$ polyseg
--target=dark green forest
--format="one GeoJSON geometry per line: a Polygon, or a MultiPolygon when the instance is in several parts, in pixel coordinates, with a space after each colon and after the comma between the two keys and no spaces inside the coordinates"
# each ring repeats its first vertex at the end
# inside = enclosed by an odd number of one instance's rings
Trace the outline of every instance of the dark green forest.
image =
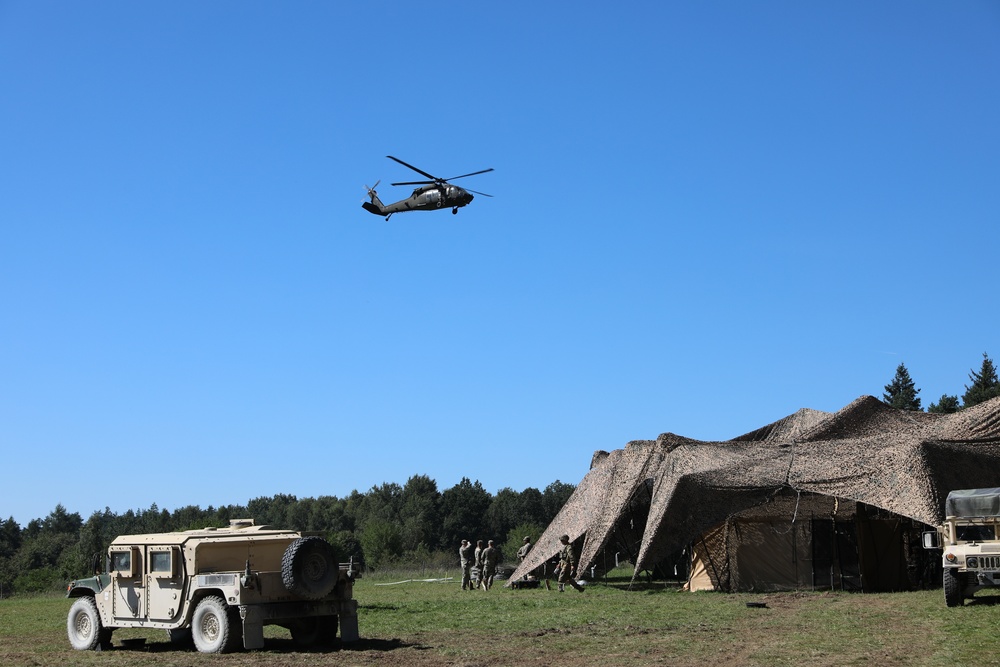
{"type": "Polygon", "coordinates": [[[291,494],[255,498],[242,505],[202,508],[190,505],[170,511],[156,506],[117,514],[106,508],[85,519],[59,504],[46,518],[32,520],[22,528],[12,517],[0,523],[0,596],[63,589],[70,580],[88,575],[94,555],[105,552],[110,542],[119,535],[179,531],[213,526],[225,527],[231,519],[250,518],[261,524],[322,534],[334,547],[342,561],[352,558],[369,569],[397,567],[457,567],[457,550],[460,539],[493,539],[506,557],[511,559],[525,534],[537,538],[576,488],[556,480],[541,491],[530,487],[519,492],[507,487],[492,495],[478,483],[465,478],[452,487],[439,492],[436,481],[420,474],[401,485],[387,482],[364,493],[354,491],[345,497],[326,496],[300,499],[291,494]]]}

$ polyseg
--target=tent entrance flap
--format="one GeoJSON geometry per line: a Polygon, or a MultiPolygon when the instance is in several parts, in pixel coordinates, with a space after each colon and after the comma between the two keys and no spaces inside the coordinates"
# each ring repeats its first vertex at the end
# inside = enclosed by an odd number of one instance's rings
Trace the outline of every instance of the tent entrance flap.
{"type": "Polygon", "coordinates": [[[813,564],[813,588],[823,590],[862,591],[862,584],[856,527],[854,521],[826,519],[812,519],[811,524],[813,564]]]}

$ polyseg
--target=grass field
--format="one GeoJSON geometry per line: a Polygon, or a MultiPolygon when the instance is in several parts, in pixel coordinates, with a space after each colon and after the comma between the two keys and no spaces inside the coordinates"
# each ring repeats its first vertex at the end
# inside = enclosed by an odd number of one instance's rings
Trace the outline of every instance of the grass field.
{"type": "Polygon", "coordinates": [[[941,591],[873,595],[838,593],[723,594],[682,592],[663,584],[629,592],[621,582],[588,586],[587,591],[506,590],[498,584],[492,591],[463,592],[457,582],[416,581],[381,586],[406,576],[390,579],[366,578],[358,582],[354,593],[359,602],[360,642],[329,651],[299,651],[281,628],[268,628],[265,650],[224,655],[205,655],[170,645],[163,631],[116,630],[113,651],[80,653],[69,648],[64,624],[71,601],[61,597],[0,599],[0,663],[6,667],[65,665],[144,666],[232,665],[237,666],[389,665],[399,667],[442,665],[537,665],[541,666],[620,665],[1000,665],[1000,598],[982,597],[953,610],[945,607],[941,591]],[[141,647],[122,649],[120,639],[142,637],[147,640],[141,647]],[[747,602],[766,602],[765,608],[747,607],[747,602]]]}

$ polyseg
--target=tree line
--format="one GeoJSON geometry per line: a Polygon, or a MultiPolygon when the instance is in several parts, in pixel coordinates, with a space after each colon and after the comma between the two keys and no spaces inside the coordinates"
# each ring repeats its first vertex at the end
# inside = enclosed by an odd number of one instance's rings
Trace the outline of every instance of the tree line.
{"type": "Polygon", "coordinates": [[[120,535],[165,532],[228,526],[230,519],[253,518],[255,523],[322,534],[333,546],[342,562],[352,558],[370,569],[403,566],[457,567],[457,549],[461,540],[493,539],[504,555],[511,559],[526,534],[536,539],[569,498],[576,486],[556,480],[542,490],[530,487],[519,492],[507,487],[492,495],[478,482],[464,478],[453,487],[440,492],[435,481],[424,475],[414,475],[405,484],[383,483],[363,493],[356,490],[345,497],[300,498],[285,494],[251,499],[244,505],[213,507],[185,506],[172,511],[156,507],[117,514],[106,508],[85,519],[60,504],[44,519],[34,519],[22,528],[12,517],[0,523],[0,597],[21,593],[62,589],[70,580],[89,575],[94,556],[105,552],[113,539],[120,535]]]}
{"type": "MultiPolygon", "coordinates": [[[[453,487],[440,492],[435,481],[424,475],[414,475],[403,485],[387,482],[362,493],[356,490],[346,497],[326,496],[302,499],[286,494],[251,499],[244,505],[213,507],[185,506],[172,511],[156,507],[117,514],[106,508],[91,515],[86,521],[60,504],[44,519],[34,519],[22,528],[12,517],[0,522],[0,598],[14,593],[62,589],[68,581],[89,574],[94,555],[105,552],[112,539],[120,535],[174,531],[227,526],[231,519],[253,518],[256,523],[323,534],[343,561],[352,558],[371,569],[417,564],[444,567],[455,566],[457,546],[462,539],[493,539],[506,557],[511,558],[525,535],[536,538],[559,511],[576,487],[556,480],[541,491],[530,487],[520,492],[507,487],[492,495],[478,482],[464,478],[453,487]]],[[[927,408],[927,412],[952,413],[1000,396],[1000,381],[993,360],[985,352],[979,371],[972,369],[963,396],[945,394],[927,408]]],[[[893,380],[884,387],[883,401],[894,408],[922,411],[920,392],[904,364],[900,362],[893,380]]]]}
{"type": "MultiPolygon", "coordinates": [[[[927,407],[927,412],[936,413],[953,413],[991,399],[1000,396],[1000,383],[995,366],[991,359],[985,351],[979,371],[971,369],[969,375],[970,385],[965,385],[965,391],[960,404],[958,395],[943,394],[937,402],[933,402],[927,407]]],[[[884,387],[883,401],[890,406],[900,409],[922,412],[920,392],[904,363],[900,363],[892,381],[884,387]]]]}

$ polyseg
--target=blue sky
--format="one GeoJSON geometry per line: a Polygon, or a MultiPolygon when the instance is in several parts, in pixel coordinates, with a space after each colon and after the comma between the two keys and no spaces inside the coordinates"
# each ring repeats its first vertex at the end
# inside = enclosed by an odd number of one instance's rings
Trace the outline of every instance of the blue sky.
{"type": "Polygon", "coordinates": [[[669,431],[704,440],[732,438],[806,407],[833,412],[864,393],[879,396],[901,362],[907,364],[925,406],[945,393],[960,395],[985,351],[999,356],[996,290],[1000,155],[1000,5],[994,2],[656,2],[640,3],[106,2],[0,1],[0,442],[4,459],[0,514],[24,524],[61,504],[76,512],[232,504],[278,493],[337,496],[426,473],[446,489],[468,475],[491,491],[581,480],[594,452],[669,431]],[[490,194],[458,212],[398,214],[388,222],[361,209],[365,185],[376,182],[386,203],[410,194],[387,183],[420,177],[384,157],[390,153],[441,177],[495,168],[458,183],[490,194]]]}

